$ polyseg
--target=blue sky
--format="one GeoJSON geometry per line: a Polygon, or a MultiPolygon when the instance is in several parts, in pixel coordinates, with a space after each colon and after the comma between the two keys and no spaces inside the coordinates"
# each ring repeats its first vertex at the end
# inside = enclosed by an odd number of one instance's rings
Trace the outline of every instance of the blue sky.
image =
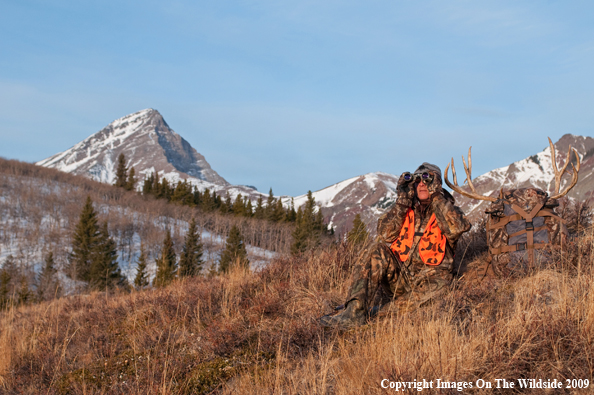
{"type": "Polygon", "coordinates": [[[444,168],[452,155],[461,169],[460,157],[472,144],[474,176],[534,154],[547,146],[547,135],[556,140],[566,133],[594,136],[594,23],[594,3],[571,1],[289,1],[52,1],[2,0],[0,10],[0,156],[34,162],[67,149],[121,116],[149,107],[159,110],[170,126],[192,144],[220,175],[232,183],[254,185],[265,193],[271,186],[276,194],[299,195],[360,174],[377,171],[399,174],[427,160],[444,168]]]}

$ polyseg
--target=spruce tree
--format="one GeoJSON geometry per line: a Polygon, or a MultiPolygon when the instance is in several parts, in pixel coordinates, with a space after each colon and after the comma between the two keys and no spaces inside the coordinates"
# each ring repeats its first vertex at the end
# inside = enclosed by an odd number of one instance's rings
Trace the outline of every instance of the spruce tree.
{"type": "Polygon", "coordinates": [[[249,268],[249,262],[245,245],[239,228],[235,225],[233,225],[227,238],[225,248],[221,255],[219,263],[219,272],[228,272],[231,266],[238,264],[249,268]]]}
{"type": "Polygon", "coordinates": [[[235,202],[233,203],[231,211],[236,216],[245,216],[245,207],[243,198],[241,194],[238,194],[236,197],[235,202]]]}
{"type": "Polygon", "coordinates": [[[61,289],[59,281],[56,276],[57,272],[54,261],[53,252],[50,251],[45,259],[45,264],[38,276],[38,280],[37,295],[39,300],[50,300],[61,295],[61,289]]]}
{"type": "Polygon", "coordinates": [[[148,196],[148,195],[153,193],[154,174],[152,173],[147,177],[146,177],[143,184],[142,193],[144,196],[148,196]]]}
{"type": "Polygon", "coordinates": [[[124,188],[125,186],[126,188],[127,180],[127,174],[126,161],[125,157],[123,153],[121,153],[118,157],[116,171],[116,179],[114,183],[115,186],[124,188]]]}
{"type": "Polygon", "coordinates": [[[203,246],[200,240],[200,236],[197,230],[197,226],[194,218],[192,218],[189,224],[189,228],[185,238],[185,241],[180,258],[179,269],[179,277],[190,277],[200,274],[202,267],[202,262],[203,246]]]}
{"type": "Polygon", "coordinates": [[[306,203],[299,208],[296,218],[296,226],[292,234],[293,238],[293,242],[291,246],[291,252],[293,255],[297,255],[306,251],[307,250],[315,248],[321,243],[321,237],[324,225],[322,216],[321,215],[321,210],[318,206],[318,212],[316,213],[315,199],[314,199],[311,191],[308,191],[306,203]]]}
{"type": "Polygon", "coordinates": [[[254,213],[254,217],[258,219],[264,219],[265,217],[265,209],[263,206],[263,201],[262,196],[260,196],[257,201],[256,207],[254,213]]]}
{"type": "Polygon", "coordinates": [[[137,265],[137,272],[136,276],[134,280],[134,284],[137,289],[142,289],[149,285],[149,279],[147,271],[147,261],[146,252],[143,244],[141,242],[141,247],[140,254],[137,265]]]}
{"type": "Polygon", "coordinates": [[[136,181],[135,175],[135,171],[134,167],[132,167],[129,172],[125,187],[126,190],[131,191],[135,190],[137,179],[136,181]]]}
{"type": "Polygon", "coordinates": [[[92,252],[91,265],[91,278],[89,282],[92,288],[98,290],[103,290],[125,284],[125,279],[122,275],[117,260],[117,255],[116,244],[110,236],[109,237],[107,222],[104,222],[100,228],[98,240],[92,252]]]}
{"type": "Polygon", "coordinates": [[[86,202],[82,210],[72,238],[72,252],[70,256],[70,269],[68,274],[71,278],[82,281],[89,282],[90,278],[92,252],[96,246],[99,236],[99,229],[96,214],[94,210],[90,196],[87,196],[86,202]]]}
{"type": "Polygon", "coordinates": [[[353,225],[352,229],[348,232],[347,237],[347,241],[352,244],[356,245],[364,243],[367,239],[369,234],[368,233],[367,228],[365,224],[361,219],[361,214],[357,213],[353,221],[353,225]]]}
{"type": "Polygon", "coordinates": [[[270,188],[268,198],[267,196],[267,201],[265,211],[265,218],[272,221],[273,220],[274,212],[276,206],[275,203],[275,199],[273,193],[272,188],[270,188]]]}
{"type": "Polygon", "coordinates": [[[157,268],[156,278],[153,281],[153,285],[159,287],[163,287],[171,283],[176,276],[177,268],[176,256],[170,230],[167,229],[160,257],[156,260],[157,268]]]}

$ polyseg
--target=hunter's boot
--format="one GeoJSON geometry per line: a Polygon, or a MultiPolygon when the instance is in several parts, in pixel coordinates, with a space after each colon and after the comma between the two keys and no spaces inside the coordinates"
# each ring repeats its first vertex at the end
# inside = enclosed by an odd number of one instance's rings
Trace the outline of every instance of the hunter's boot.
{"type": "Polygon", "coordinates": [[[320,325],[327,327],[333,327],[343,329],[347,329],[359,326],[365,324],[367,319],[367,314],[362,302],[356,299],[348,301],[344,310],[337,314],[333,315],[326,315],[320,318],[320,325]]]}

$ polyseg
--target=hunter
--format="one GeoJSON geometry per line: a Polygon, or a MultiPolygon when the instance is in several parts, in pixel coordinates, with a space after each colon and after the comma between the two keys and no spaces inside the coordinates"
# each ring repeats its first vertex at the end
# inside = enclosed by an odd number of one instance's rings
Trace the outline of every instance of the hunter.
{"type": "Polygon", "coordinates": [[[323,326],[347,328],[364,324],[369,316],[377,312],[378,306],[373,307],[377,292],[381,287],[384,301],[389,298],[397,304],[398,311],[413,309],[437,297],[445,291],[453,279],[454,253],[459,237],[471,227],[461,210],[457,207],[451,194],[442,188],[442,179],[440,167],[424,162],[413,174],[406,172],[400,176],[397,187],[398,197],[393,207],[378,220],[377,239],[363,251],[353,271],[349,292],[343,309],[339,314],[322,316],[320,322],[323,326]]]}

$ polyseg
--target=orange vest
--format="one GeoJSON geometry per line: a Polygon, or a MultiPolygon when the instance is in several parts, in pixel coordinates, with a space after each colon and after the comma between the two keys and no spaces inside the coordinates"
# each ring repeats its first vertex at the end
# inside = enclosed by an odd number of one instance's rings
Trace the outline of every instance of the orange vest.
{"type": "MultiPolygon", "coordinates": [[[[445,250],[446,238],[442,233],[438,226],[435,214],[432,214],[421,238],[418,244],[419,252],[422,261],[428,265],[438,265],[442,263],[445,255],[445,250]]],[[[412,246],[415,233],[414,211],[409,209],[399,235],[396,240],[392,243],[391,248],[399,257],[403,263],[408,259],[412,246]]]]}

